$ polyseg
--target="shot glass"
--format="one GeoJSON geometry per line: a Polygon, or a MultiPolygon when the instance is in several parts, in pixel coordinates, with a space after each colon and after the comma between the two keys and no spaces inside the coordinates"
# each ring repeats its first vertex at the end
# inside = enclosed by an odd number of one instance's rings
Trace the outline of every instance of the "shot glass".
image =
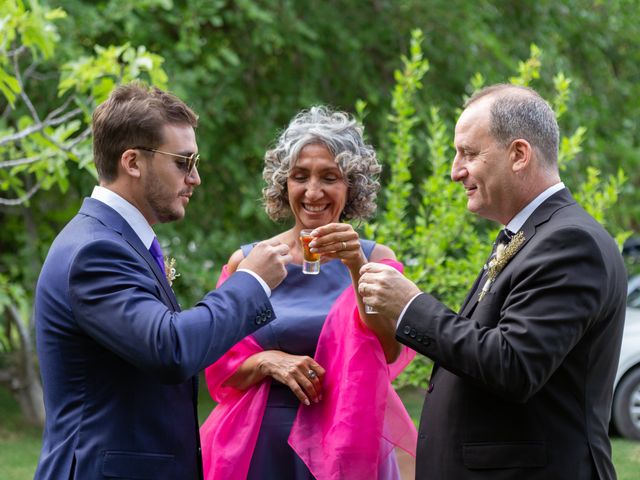
{"type": "Polygon", "coordinates": [[[314,239],[311,235],[312,229],[303,229],[300,233],[300,237],[303,253],[303,266],[302,271],[304,274],[315,275],[320,273],[320,254],[312,252],[310,250],[309,243],[314,239]]]}
{"type": "Polygon", "coordinates": [[[378,314],[378,312],[374,309],[375,308],[364,303],[364,309],[366,314],[378,314]]]}

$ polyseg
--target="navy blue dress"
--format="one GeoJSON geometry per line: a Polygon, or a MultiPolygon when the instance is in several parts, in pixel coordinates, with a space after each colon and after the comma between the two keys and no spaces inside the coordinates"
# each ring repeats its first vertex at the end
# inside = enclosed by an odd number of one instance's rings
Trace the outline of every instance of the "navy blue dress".
{"type": "MultiPolygon", "coordinates": [[[[273,321],[252,335],[264,350],[278,350],[296,355],[306,355],[312,357],[315,353],[317,342],[327,314],[338,297],[351,283],[351,278],[348,270],[340,260],[336,259],[322,264],[319,275],[304,275],[300,265],[289,264],[287,268],[288,274],[282,283],[273,291],[270,299],[277,318],[273,321]]],[[[248,475],[248,480],[310,480],[314,478],[306,466],[288,444],[288,438],[299,407],[301,403],[287,386],[272,379],[270,391],[256,446],[251,462],[248,475]]],[[[368,260],[375,245],[373,241],[361,240],[361,247],[368,260]]],[[[242,250],[246,257],[253,245],[243,245],[242,250]]]]}

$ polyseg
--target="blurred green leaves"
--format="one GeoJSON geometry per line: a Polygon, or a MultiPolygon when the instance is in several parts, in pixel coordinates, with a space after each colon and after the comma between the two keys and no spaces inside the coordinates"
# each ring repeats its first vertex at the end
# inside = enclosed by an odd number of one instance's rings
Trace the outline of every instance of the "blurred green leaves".
{"type": "Polygon", "coordinates": [[[485,84],[508,81],[534,86],[549,100],[560,119],[562,176],[584,205],[622,240],[625,229],[640,230],[640,131],[635,125],[640,114],[640,28],[638,3],[633,0],[596,1],[506,0],[411,0],[359,2],[348,0],[148,0],[133,2],[126,0],[0,0],[0,203],[0,274],[21,287],[28,302],[49,244],[96,182],[87,123],[93,109],[117,83],[138,77],[171,90],[186,100],[200,116],[198,136],[203,183],[192,198],[186,221],[156,228],[166,253],[176,258],[185,281],[174,284],[183,305],[189,305],[214,285],[221,266],[239,244],[270,236],[288,226],[270,222],[260,203],[262,157],[279,132],[299,110],[320,103],[355,112],[366,124],[367,141],[376,146],[385,165],[379,217],[366,233],[392,245],[407,264],[407,274],[451,306],[457,306],[490,245],[491,227],[467,214],[460,190],[449,179],[453,125],[464,99],[485,84]]]}
{"type": "MultiPolygon", "coordinates": [[[[490,251],[496,227],[467,211],[465,195],[461,186],[451,181],[452,138],[435,101],[429,108],[429,115],[424,125],[414,108],[417,92],[422,88],[428,65],[424,59],[421,44],[423,37],[419,32],[412,32],[410,48],[411,58],[401,57],[405,69],[396,72],[391,114],[384,159],[392,174],[384,189],[384,208],[377,222],[365,227],[365,235],[388,245],[405,264],[405,275],[412,280],[423,290],[429,292],[456,312],[490,251]],[[427,165],[427,175],[419,181],[411,177],[410,168],[413,162],[427,165]],[[423,141],[428,146],[426,155],[417,154],[415,146],[423,141]]],[[[629,234],[611,221],[607,214],[616,204],[627,178],[620,169],[617,176],[603,179],[598,169],[588,165],[586,179],[569,186],[580,204],[615,235],[620,246],[629,234]]],[[[518,62],[518,75],[509,78],[509,82],[518,85],[537,87],[536,79],[541,80],[542,51],[533,45],[528,59],[518,62]]],[[[426,387],[432,361],[419,355],[396,381],[398,387],[409,385],[426,387]]],[[[570,88],[571,80],[559,73],[553,77],[554,90],[550,91],[541,90],[544,97],[552,98],[558,117],[566,111],[566,105],[571,93],[570,88]]],[[[562,170],[580,154],[585,128],[579,126],[573,136],[561,138],[562,170]]],[[[478,88],[483,87],[483,77],[477,73],[470,82],[478,88]]]]}

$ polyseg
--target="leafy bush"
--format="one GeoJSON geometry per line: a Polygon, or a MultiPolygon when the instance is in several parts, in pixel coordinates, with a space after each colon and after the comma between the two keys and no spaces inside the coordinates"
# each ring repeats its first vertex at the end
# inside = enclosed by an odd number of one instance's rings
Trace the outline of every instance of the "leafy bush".
{"type": "MultiPolygon", "coordinates": [[[[381,157],[390,170],[390,177],[384,188],[384,207],[377,222],[365,227],[365,235],[391,247],[406,266],[405,274],[423,290],[429,292],[455,311],[459,308],[470,286],[490,252],[493,239],[497,233],[497,226],[467,212],[464,190],[450,179],[450,165],[453,158],[452,137],[436,106],[420,105],[416,100],[416,92],[422,87],[429,65],[422,52],[423,34],[417,29],[411,35],[410,55],[402,58],[403,70],[395,72],[396,85],[393,91],[392,112],[386,137],[388,142],[381,157]],[[427,175],[419,185],[414,184],[411,173],[416,161],[427,166],[427,175]],[[416,144],[425,143],[428,148],[424,158],[415,157],[416,144]],[[427,111],[426,120],[419,115],[427,111]]],[[[617,201],[619,192],[627,179],[620,169],[617,176],[606,179],[601,178],[597,169],[590,166],[586,170],[586,178],[573,187],[568,184],[578,202],[601,223],[614,229],[613,233],[621,247],[629,232],[616,231],[605,214],[617,201]]],[[[430,374],[431,361],[424,357],[418,356],[395,383],[397,387],[408,385],[425,387],[430,374]]],[[[530,58],[519,63],[517,75],[508,80],[514,84],[527,86],[540,77],[540,49],[532,45],[530,58]]],[[[570,137],[562,136],[559,157],[561,172],[580,153],[585,133],[584,127],[578,127],[570,137]]],[[[559,119],[567,109],[566,103],[570,95],[570,80],[560,73],[553,78],[554,91],[550,93],[551,103],[559,119]]],[[[483,77],[477,74],[471,83],[473,90],[483,87],[483,77]]]]}

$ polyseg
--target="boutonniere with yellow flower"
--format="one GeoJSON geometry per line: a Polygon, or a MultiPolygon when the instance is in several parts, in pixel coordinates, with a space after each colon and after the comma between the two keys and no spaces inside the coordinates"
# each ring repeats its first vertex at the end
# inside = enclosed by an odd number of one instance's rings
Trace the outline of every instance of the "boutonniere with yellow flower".
{"type": "Polygon", "coordinates": [[[520,231],[516,234],[515,234],[507,244],[498,244],[496,251],[495,257],[489,262],[487,270],[487,279],[483,286],[478,299],[479,303],[490,290],[491,286],[499,274],[519,249],[525,241],[524,232],[520,231]]]}
{"type": "Polygon", "coordinates": [[[168,282],[171,287],[173,283],[173,281],[177,278],[181,276],[176,270],[175,266],[176,262],[175,258],[169,257],[165,257],[164,260],[165,274],[168,282]]]}

